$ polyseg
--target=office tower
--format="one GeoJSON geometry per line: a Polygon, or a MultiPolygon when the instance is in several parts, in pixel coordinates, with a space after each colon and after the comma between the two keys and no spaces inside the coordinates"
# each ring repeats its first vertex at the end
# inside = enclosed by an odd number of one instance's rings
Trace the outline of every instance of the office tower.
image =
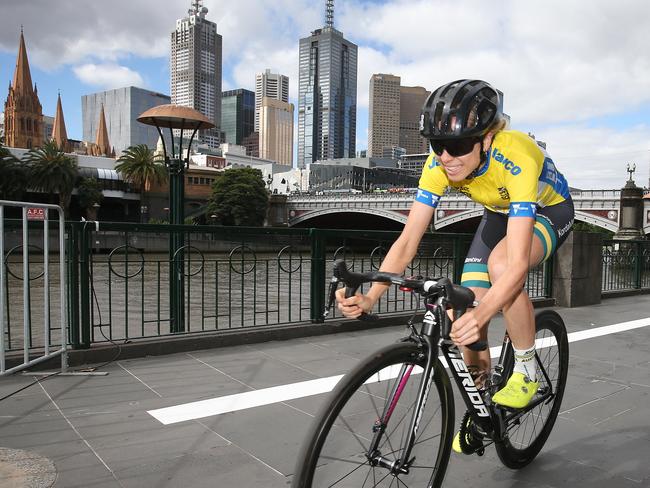
{"type": "Polygon", "coordinates": [[[155,127],[136,122],[137,117],[150,108],[159,105],[170,104],[170,96],[139,88],[130,86],[121,88],[99,92],[81,96],[83,137],[83,141],[94,141],[100,124],[100,114],[103,106],[108,137],[115,149],[116,154],[120,155],[124,150],[133,145],[144,144],[155,150],[159,136],[155,127]]]}
{"type": "Polygon", "coordinates": [[[192,0],[191,7],[188,11],[188,17],[176,20],[176,28],[171,34],[171,103],[190,107],[201,112],[216,125],[214,129],[200,131],[199,140],[212,147],[218,147],[220,142],[222,78],[222,37],[217,32],[217,24],[206,20],[207,8],[202,6],[202,0],[192,0]]]}
{"type": "Polygon", "coordinates": [[[225,134],[226,142],[233,144],[242,145],[242,141],[253,132],[254,126],[255,98],[255,93],[249,90],[243,89],[229,90],[222,93],[222,107],[221,116],[222,120],[221,129],[225,134]]]}
{"type": "Polygon", "coordinates": [[[356,144],[357,50],[357,46],[344,38],[342,33],[334,28],[333,13],[333,0],[327,0],[326,27],[313,31],[311,36],[301,39],[299,43],[299,91],[298,114],[298,167],[303,168],[314,161],[348,157],[354,157],[356,144]]]}
{"type": "Polygon", "coordinates": [[[18,53],[13,79],[9,86],[8,95],[4,108],[4,123],[5,139],[4,146],[29,149],[39,147],[44,141],[42,105],[39,100],[36,85],[32,85],[32,81],[22,28],[21,29],[18,53]]]}
{"type": "Polygon", "coordinates": [[[293,165],[293,133],[294,105],[268,97],[263,97],[260,109],[260,117],[259,150],[261,158],[275,161],[280,164],[291,166],[293,165]]]}
{"type": "Polygon", "coordinates": [[[400,127],[400,77],[388,74],[373,74],[370,79],[369,96],[369,112],[368,151],[370,157],[383,157],[384,147],[393,147],[399,145],[400,127]]]}
{"type": "Polygon", "coordinates": [[[284,75],[272,73],[268,68],[265,72],[256,74],[255,99],[255,124],[254,129],[257,133],[260,130],[259,115],[263,97],[267,97],[288,103],[289,93],[289,78],[284,75]]]}
{"type": "Polygon", "coordinates": [[[400,86],[399,121],[399,141],[398,145],[406,150],[406,154],[417,154],[429,152],[429,142],[420,135],[420,118],[421,110],[430,92],[422,87],[410,87],[400,86]]]}

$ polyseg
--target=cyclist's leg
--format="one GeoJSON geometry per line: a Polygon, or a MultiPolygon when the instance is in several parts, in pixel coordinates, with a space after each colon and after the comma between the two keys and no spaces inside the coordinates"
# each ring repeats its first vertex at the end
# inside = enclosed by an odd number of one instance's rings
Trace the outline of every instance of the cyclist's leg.
{"type": "MultiPolygon", "coordinates": [[[[505,236],[507,228],[507,216],[487,210],[485,210],[466,257],[461,280],[461,285],[468,287],[474,292],[476,298],[479,302],[485,295],[491,286],[491,282],[488,270],[488,259],[493,249],[505,236]]],[[[473,351],[467,348],[463,348],[463,357],[479,388],[481,387],[490,370],[491,364],[489,350],[481,351],[473,351]]],[[[487,342],[488,326],[486,325],[481,331],[480,340],[487,342]]]]}
{"type": "MultiPolygon", "coordinates": [[[[515,371],[504,388],[493,397],[495,403],[517,408],[521,408],[528,404],[536,392],[538,384],[534,375],[534,350],[535,324],[532,304],[525,290],[523,290],[502,308],[509,336],[515,349],[515,357],[520,356],[515,371]]],[[[532,240],[529,267],[534,267],[548,259],[565,239],[573,221],[574,213],[571,199],[560,204],[540,209],[537,216],[532,240]]],[[[507,264],[506,238],[494,248],[488,262],[489,273],[495,283],[505,272],[507,264]]]]}
{"type": "MultiPolygon", "coordinates": [[[[474,292],[476,300],[481,301],[491,286],[491,282],[488,272],[488,259],[494,247],[505,235],[507,227],[507,216],[486,210],[476,232],[464,263],[461,284],[469,288],[474,292]]],[[[482,388],[489,374],[491,367],[491,362],[489,348],[483,351],[473,351],[463,346],[463,358],[478,388],[482,388]]],[[[453,450],[458,453],[462,453],[459,431],[454,438],[452,445],[453,450]]],[[[481,331],[479,340],[487,342],[488,338],[488,324],[481,331]]],[[[472,444],[472,439],[465,439],[468,444],[472,444]]]]}

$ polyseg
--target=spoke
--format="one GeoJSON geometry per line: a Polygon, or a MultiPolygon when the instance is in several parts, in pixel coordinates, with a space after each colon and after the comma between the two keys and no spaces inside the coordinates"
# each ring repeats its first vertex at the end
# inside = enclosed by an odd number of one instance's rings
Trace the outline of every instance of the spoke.
{"type": "Polygon", "coordinates": [[[333,483],[334,484],[329,485],[329,488],[333,487],[334,486],[352,474],[364,465],[359,465],[359,466],[348,473],[333,483]]]}

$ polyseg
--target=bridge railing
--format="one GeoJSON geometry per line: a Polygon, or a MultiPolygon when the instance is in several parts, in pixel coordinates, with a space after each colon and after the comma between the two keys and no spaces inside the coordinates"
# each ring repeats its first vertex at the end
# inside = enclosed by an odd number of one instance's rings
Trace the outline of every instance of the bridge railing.
{"type": "Polygon", "coordinates": [[[602,287],[603,293],[632,290],[646,289],[650,288],[650,241],[642,240],[607,240],[603,242],[602,261],[602,287]]]}

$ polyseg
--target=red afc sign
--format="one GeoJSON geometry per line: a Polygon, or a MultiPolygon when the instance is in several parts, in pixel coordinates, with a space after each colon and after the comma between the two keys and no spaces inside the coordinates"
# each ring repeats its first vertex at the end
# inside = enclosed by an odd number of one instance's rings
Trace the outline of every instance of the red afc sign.
{"type": "Polygon", "coordinates": [[[43,208],[35,208],[31,207],[27,209],[27,220],[34,220],[41,221],[45,220],[45,209],[43,208]]]}

